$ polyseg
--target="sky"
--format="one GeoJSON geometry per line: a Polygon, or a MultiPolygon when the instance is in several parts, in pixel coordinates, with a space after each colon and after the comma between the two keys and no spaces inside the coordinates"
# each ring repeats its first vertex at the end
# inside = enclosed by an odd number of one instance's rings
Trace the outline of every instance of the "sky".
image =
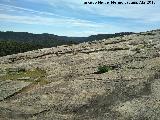
{"type": "MultiPolygon", "coordinates": [[[[146,4],[132,5],[126,4],[120,5],[102,4],[104,5],[96,4],[92,5],[88,4],[84,4],[84,2],[89,2],[86,0],[0,0],[0,31],[15,31],[19,32],[42,33],[48,33],[63,36],[70,36],[83,37],[91,35],[100,34],[104,34],[122,32],[140,32],[158,29],[160,28],[160,0],[154,0],[155,4],[146,4]]],[[[136,0],[114,0],[116,2],[131,2],[136,0]]],[[[101,1],[105,2],[109,2],[113,0],[101,0],[101,1]]],[[[89,0],[95,2],[99,0],[89,0]]],[[[148,1],[144,0],[146,2],[148,1]]]]}

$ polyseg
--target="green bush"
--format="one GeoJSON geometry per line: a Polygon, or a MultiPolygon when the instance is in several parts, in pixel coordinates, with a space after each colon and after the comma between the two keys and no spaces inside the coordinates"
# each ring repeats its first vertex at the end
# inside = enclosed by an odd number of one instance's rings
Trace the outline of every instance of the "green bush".
{"type": "Polygon", "coordinates": [[[104,66],[99,66],[98,68],[98,72],[96,73],[100,74],[105,73],[111,70],[113,70],[113,68],[109,66],[103,65],[104,66]]]}

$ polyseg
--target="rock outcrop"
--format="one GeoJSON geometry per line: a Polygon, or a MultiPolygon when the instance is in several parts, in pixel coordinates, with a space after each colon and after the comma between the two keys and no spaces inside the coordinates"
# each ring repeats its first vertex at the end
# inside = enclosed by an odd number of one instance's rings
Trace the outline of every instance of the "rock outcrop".
{"type": "Polygon", "coordinates": [[[152,31],[129,35],[128,36],[105,39],[100,41],[88,42],[70,46],[60,46],[52,48],[48,48],[11,55],[0,58],[0,120],[160,120],[160,30],[154,30],[152,31]],[[98,73],[98,66],[105,66],[113,68],[104,73],[98,73]]]}

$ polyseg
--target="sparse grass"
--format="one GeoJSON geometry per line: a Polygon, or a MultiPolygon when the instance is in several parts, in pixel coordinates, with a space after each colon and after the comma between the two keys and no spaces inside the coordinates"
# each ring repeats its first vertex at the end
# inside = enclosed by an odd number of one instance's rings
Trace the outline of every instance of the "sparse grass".
{"type": "Polygon", "coordinates": [[[49,83],[51,83],[44,77],[40,77],[42,78],[38,78],[35,82],[34,80],[34,84],[45,85],[49,83]]]}
{"type": "Polygon", "coordinates": [[[20,81],[31,82],[28,86],[24,87],[20,90],[16,92],[12,95],[7,97],[8,98],[4,98],[6,99],[4,100],[9,99],[19,94],[27,93],[31,91],[37,87],[38,86],[42,86],[47,84],[50,83],[46,78],[46,71],[39,69],[39,68],[26,71],[26,70],[21,71],[21,70],[19,71],[18,72],[16,67],[16,71],[8,72],[4,75],[2,76],[0,76],[0,80],[7,80],[18,81],[16,80],[20,81]],[[27,77],[30,79],[18,79],[20,78],[24,78],[27,77]]]}
{"type": "Polygon", "coordinates": [[[32,82],[42,84],[47,84],[48,82],[45,77],[46,73],[46,71],[42,70],[37,68],[37,69],[28,70],[27,72],[26,70],[20,71],[22,70],[15,72],[7,72],[7,74],[2,76],[0,76],[0,79],[3,80],[14,80],[12,81],[16,80],[15,81],[19,79],[19,78],[23,78],[27,77],[30,79],[24,80],[23,79],[19,81],[32,82]]]}
{"type": "Polygon", "coordinates": [[[105,73],[111,70],[113,70],[113,67],[108,66],[104,65],[103,66],[99,66],[98,68],[98,72],[97,70],[96,74],[100,74],[105,73]]]}

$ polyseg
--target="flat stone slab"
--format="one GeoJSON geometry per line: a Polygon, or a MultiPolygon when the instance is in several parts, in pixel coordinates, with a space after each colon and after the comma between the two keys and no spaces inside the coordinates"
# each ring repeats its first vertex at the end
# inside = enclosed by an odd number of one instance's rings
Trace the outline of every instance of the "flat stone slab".
{"type": "Polygon", "coordinates": [[[29,85],[30,83],[31,82],[18,81],[4,80],[0,80],[0,101],[1,101],[10,96],[21,90],[23,90],[21,89],[29,85]]]}

